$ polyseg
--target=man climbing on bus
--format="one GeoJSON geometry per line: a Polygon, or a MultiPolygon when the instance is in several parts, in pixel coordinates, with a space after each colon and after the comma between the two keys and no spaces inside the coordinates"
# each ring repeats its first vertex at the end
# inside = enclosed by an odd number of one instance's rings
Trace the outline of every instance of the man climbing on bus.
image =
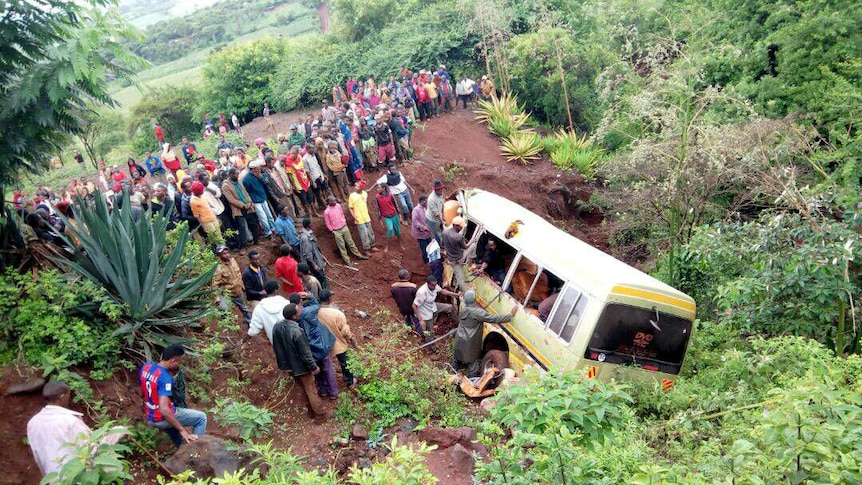
{"type": "Polygon", "coordinates": [[[486,310],[476,302],[476,293],[472,290],[468,290],[464,295],[463,300],[464,304],[459,315],[459,324],[456,330],[455,337],[453,365],[456,371],[465,366],[468,368],[468,376],[475,373],[470,371],[471,365],[482,357],[483,329],[485,323],[494,323],[498,324],[511,321],[518,309],[518,305],[514,305],[510,313],[502,314],[493,314],[486,310]]]}

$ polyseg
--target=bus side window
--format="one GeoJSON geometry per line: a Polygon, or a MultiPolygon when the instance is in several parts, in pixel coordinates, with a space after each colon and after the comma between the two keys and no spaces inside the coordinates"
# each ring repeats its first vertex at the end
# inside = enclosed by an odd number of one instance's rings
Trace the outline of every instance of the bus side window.
{"type": "Polygon", "coordinates": [[[575,333],[582,318],[588,302],[588,297],[575,287],[569,284],[558,299],[556,309],[548,319],[548,330],[555,335],[559,336],[565,343],[570,343],[575,333]]]}
{"type": "Polygon", "coordinates": [[[560,334],[560,338],[567,343],[570,343],[581,320],[588,302],[588,297],[582,293],[576,304],[560,334]]]}
{"type": "Polygon", "coordinates": [[[564,293],[558,298],[556,310],[552,312],[548,319],[548,330],[555,335],[559,336],[568,318],[581,296],[581,291],[570,285],[564,291],[564,293]]]}

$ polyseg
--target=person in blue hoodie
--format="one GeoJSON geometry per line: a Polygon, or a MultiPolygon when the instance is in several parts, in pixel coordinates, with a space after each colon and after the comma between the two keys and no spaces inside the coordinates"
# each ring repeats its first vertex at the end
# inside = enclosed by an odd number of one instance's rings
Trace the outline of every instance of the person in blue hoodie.
{"type": "Polygon", "coordinates": [[[264,164],[263,160],[255,160],[248,165],[250,171],[245,176],[241,182],[252,200],[255,212],[263,229],[263,237],[268,238],[272,236],[274,225],[274,217],[267,202],[267,193],[265,183],[263,179],[262,168],[264,164]]]}
{"type": "Polygon", "coordinates": [[[337,385],[335,371],[330,357],[330,353],[335,343],[335,337],[319,320],[317,315],[320,308],[320,303],[314,296],[306,292],[291,293],[288,300],[297,306],[299,313],[297,322],[307,335],[312,354],[321,372],[315,376],[319,397],[327,397],[332,400],[336,400],[339,391],[337,385]]]}

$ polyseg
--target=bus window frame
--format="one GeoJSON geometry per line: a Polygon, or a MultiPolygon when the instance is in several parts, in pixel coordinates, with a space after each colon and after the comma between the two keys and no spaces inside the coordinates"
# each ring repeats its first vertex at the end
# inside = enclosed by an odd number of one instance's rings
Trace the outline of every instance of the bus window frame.
{"type": "Polygon", "coordinates": [[[577,285],[573,284],[569,281],[565,281],[564,287],[560,290],[560,295],[555,302],[549,315],[546,321],[543,322],[546,333],[556,339],[566,347],[570,347],[578,330],[586,312],[587,305],[590,305],[590,298],[588,294],[577,285]],[[578,297],[567,313],[560,329],[560,334],[557,334],[550,330],[550,325],[564,299],[565,293],[570,287],[579,292],[578,297]],[[577,307],[582,298],[586,298],[584,309],[579,318],[576,326],[569,341],[562,338],[562,334],[570,317],[577,307]]]}
{"type": "MultiPolygon", "coordinates": [[[[529,302],[533,292],[536,286],[544,271],[544,267],[532,260],[528,258],[532,263],[536,265],[537,269],[537,274],[532,283],[528,291],[525,296],[524,300],[521,304],[522,307],[527,308],[527,303],[529,302]]],[[[540,319],[540,323],[544,323],[540,319]]]]}

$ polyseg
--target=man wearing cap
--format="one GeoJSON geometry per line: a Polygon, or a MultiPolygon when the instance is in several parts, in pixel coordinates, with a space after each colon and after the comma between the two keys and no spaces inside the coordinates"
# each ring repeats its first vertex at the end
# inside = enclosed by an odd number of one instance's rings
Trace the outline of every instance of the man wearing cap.
{"type": "Polygon", "coordinates": [[[479,85],[480,94],[482,101],[490,101],[495,93],[495,88],[493,82],[489,80],[487,75],[483,75],[479,85]]]}
{"type": "MultiPolygon", "coordinates": [[[[216,268],[213,278],[213,286],[226,291],[230,299],[241,311],[245,320],[246,324],[249,324],[252,315],[248,307],[245,295],[245,289],[241,271],[235,259],[229,253],[227,246],[221,244],[216,246],[214,251],[219,259],[219,263],[216,268]]],[[[218,302],[219,306],[222,310],[226,310],[228,307],[227,301],[220,297],[218,302]]]]}
{"type": "Polygon", "coordinates": [[[467,103],[472,100],[473,89],[475,82],[469,79],[465,74],[460,81],[456,85],[456,93],[459,99],[463,104],[463,108],[467,110],[467,103]]]}
{"type": "Polygon", "coordinates": [[[333,234],[340,254],[346,266],[351,266],[351,262],[349,256],[348,251],[361,260],[367,260],[368,256],[360,252],[356,246],[348,227],[345,215],[341,206],[336,201],[334,195],[327,198],[328,207],[324,212],[324,219],[327,229],[333,234]]]}
{"type": "Polygon", "coordinates": [[[290,133],[288,137],[287,142],[288,147],[299,146],[301,149],[305,142],[305,136],[298,131],[298,127],[295,123],[290,126],[290,133]]]}
{"type": "Polygon", "coordinates": [[[493,323],[498,324],[511,321],[519,307],[514,304],[510,313],[494,315],[480,306],[476,301],[476,295],[472,289],[464,293],[463,306],[459,315],[459,322],[455,335],[453,366],[456,371],[463,366],[468,366],[481,358],[483,330],[484,323],[493,323]]]}
{"type": "Polygon", "coordinates": [[[445,186],[442,181],[438,180],[433,183],[433,190],[428,196],[426,205],[425,214],[428,229],[430,230],[435,240],[442,245],[442,216],[445,200],[443,193],[445,186]]]}
{"type": "Polygon", "coordinates": [[[351,214],[357,227],[363,249],[366,251],[380,251],[376,246],[376,241],[372,226],[367,204],[367,199],[368,195],[365,190],[365,181],[359,180],[354,185],[354,191],[350,196],[348,200],[348,207],[351,214]]]}
{"type": "Polygon", "coordinates": [[[267,238],[272,236],[274,218],[267,202],[267,193],[265,183],[263,179],[262,170],[265,162],[261,159],[257,159],[249,164],[250,171],[245,176],[242,180],[242,184],[248,193],[263,231],[262,237],[267,238]]]}
{"type": "Polygon", "coordinates": [[[451,265],[456,284],[455,288],[462,292],[467,290],[464,272],[464,255],[468,245],[464,238],[464,232],[466,228],[465,220],[460,216],[456,216],[452,222],[452,226],[444,230],[442,234],[442,247],[445,252],[447,262],[451,265]]]}

